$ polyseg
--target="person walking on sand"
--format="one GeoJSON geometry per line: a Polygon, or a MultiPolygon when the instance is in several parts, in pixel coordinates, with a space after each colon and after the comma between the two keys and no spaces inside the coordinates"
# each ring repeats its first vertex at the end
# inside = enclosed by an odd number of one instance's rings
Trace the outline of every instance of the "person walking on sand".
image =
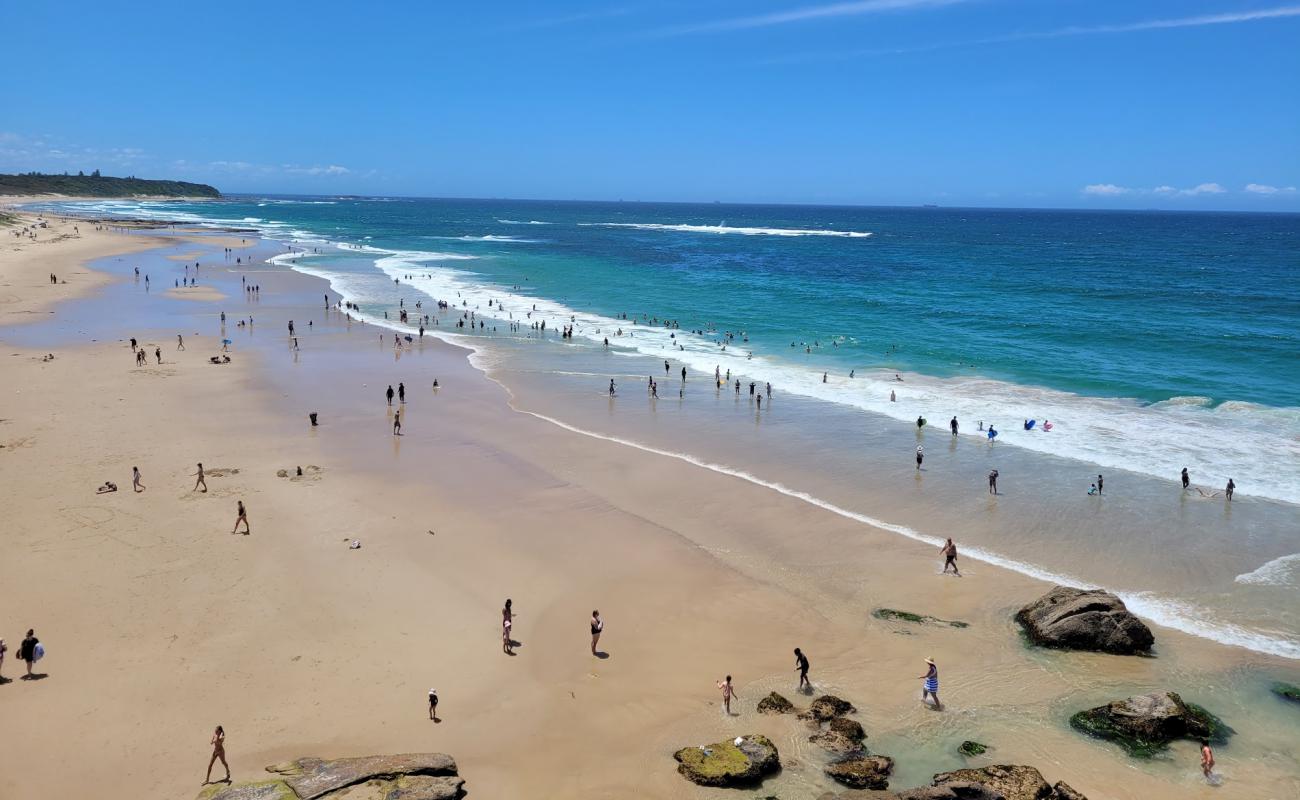
{"type": "Polygon", "coordinates": [[[141,474],[137,467],[133,465],[133,490],[138,493],[143,492],[146,488],[141,481],[141,474]]]}
{"type": "Polygon", "coordinates": [[[32,668],[38,656],[37,652],[37,648],[40,643],[38,638],[34,635],[34,629],[29,629],[23,641],[21,642],[18,657],[25,662],[26,668],[26,675],[22,678],[29,681],[33,676],[32,668]]]}
{"type": "Polygon", "coordinates": [[[615,396],[615,381],[611,378],[608,392],[610,397],[615,396]]]}
{"type": "Polygon", "coordinates": [[[3,677],[2,673],[4,661],[7,651],[7,646],[4,639],[0,637],[0,686],[7,682],[3,677]]]}
{"type": "Polygon", "coordinates": [[[1232,501],[1235,490],[1235,482],[1230,478],[1225,488],[1226,498],[1228,502],[1232,501]]]}
{"type": "Polygon", "coordinates": [[[591,651],[593,655],[597,655],[597,646],[603,630],[603,619],[601,618],[598,610],[593,610],[590,624],[591,638],[591,651]]]}
{"type": "Polygon", "coordinates": [[[248,521],[245,507],[241,499],[237,503],[237,519],[231,534],[237,533],[238,526],[242,521],[246,527],[245,535],[251,534],[251,527],[248,521]]]}
{"type": "Polygon", "coordinates": [[[1181,471],[1181,478],[1182,488],[1185,490],[1189,489],[1190,481],[1188,470],[1185,466],[1181,471]]]}
{"type": "Polygon", "coordinates": [[[399,403],[405,403],[405,392],[404,383],[399,382],[398,389],[398,395],[399,403]]]}
{"type": "Polygon", "coordinates": [[[1104,480],[1102,475],[1098,474],[1096,483],[1097,489],[1097,494],[1100,495],[1103,493],[1104,480]]]}
{"type": "Polygon", "coordinates": [[[161,348],[158,346],[156,346],[155,351],[155,355],[157,364],[161,366],[161,348]]]}
{"type": "Polygon", "coordinates": [[[1213,770],[1215,764],[1214,754],[1207,739],[1200,739],[1200,745],[1201,767],[1203,774],[1207,781],[1214,781],[1213,770]]]}
{"type": "Polygon", "coordinates": [[[387,389],[385,394],[387,401],[388,405],[391,407],[394,395],[394,389],[390,384],[387,389]]]}
{"type": "Polygon", "coordinates": [[[225,734],[222,725],[217,725],[210,742],[213,749],[204,784],[207,785],[211,783],[210,778],[211,769],[218,759],[220,760],[226,772],[223,782],[230,784],[231,780],[230,770],[225,756],[224,745],[225,734]]]}
{"type": "Polygon", "coordinates": [[[178,334],[177,337],[178,342],[177,351],[183,351],[186,349],[184,345],[182,335],[178,334]]]}
{"type": "Polygon", "coordinates": [[[938,697],[939,683],[937,666],[932,658],[926,658],[925,661],[928,666],[927,672],[917,678],[924,680],[922,698],[924,704],[928,696],[933,698],[935,710],[942,710],[942,706],[938,697]]]}
{"type": "Polygon", "coordinates": [[[208,489],[206,485],[204,468],[200,461],[197,465],[197,471],[194,475],[196,478],[196,483],[192,490],[193,491],[198,490],[201,485],[202,487],[202,492],[206,493],[208,489]]]}
{"type": "Polygon", "coordinates": [[[950,421],[950,425],[951,433],[954,437],[958,435],[959,431],[959,425],[958,420],[955,415],[950,421]]]}
{"type": "Polygon", "coordinates": [[[398,436],[402,435],[401,432],[401,411],[400,409],[394,413],[393,428],[393,435],[398,436]]]}
{"type": "Polygon", "coordinates": [[[999,474],[997,469],[992,469],[988,475],[989,493],[994,495],[998,494],[997,484],[998,474],[999,474]]]}
{"type": "Polygon", "coordinates": [[[737,696],[732,681],[732,675],[726,675],[725,680],[717,683],[717,687],[721,690],[722,694],[724,709],[726,715],[731,716],[730,706],[732,699],[737,696]]]}
{"type": "Polygon", "coordinates": [[[429,719],[436,722],[441,722],[437,715],[438,697],[435,689],[431,688],[428,693],[428,701],[429,719]]]}
{"type": "Polygon", "coordinates": [[[808,659],[797,646],[794,650],[794,654],[796,658],[796,670],[799,674],[799,679],[798,690],[805,690],[812,692],[812,686],[808,677],[808,673],[810,666],[808,659]]]}
{"type": "Polygon", "coordinates": [[[922,468],[923,458],[924,458],[923,451],[923,446],[918,445],[916,449],[916,468],[918,471],[922,468]]]}
{"type": "Polygon", "coordinates": [[[956,577],[962,577],[956,565],[957,549],[953,539],[949,537],[941,548],[941,552],[945,558],[943,574],[947,574],[950,565],[956,577]]]}
{"type": "Polygon", "coordinates": [[[513,648],[514,642],[512,638],[513,620],[514,613],[511,598],[506,598],[502,611],[503,647],[505,653],[509,655],[514,655],[513,648]]]}

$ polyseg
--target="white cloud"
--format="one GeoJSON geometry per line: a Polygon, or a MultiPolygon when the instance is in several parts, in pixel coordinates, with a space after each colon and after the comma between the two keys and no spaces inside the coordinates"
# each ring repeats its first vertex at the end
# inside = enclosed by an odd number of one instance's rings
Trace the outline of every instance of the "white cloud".
{"type": "Polygon", "coordinates": [[[1178,190],[1174,187],[1167,185],[1162,185],[1153,189],[1152,192],[1159,195],[1170,195],[1177,194],[1178,190]]]}
{"type": "Polygon", "coordinates": [[[1113,184],[1093,184],[1084,187],[1082,191],[1084,195],[1103,196],[1115,196],[1129,194],[1134,190],[1113,184]]]}
{"type": "Polygon", "coordinates": [[[1224,187],[1217,183],[1202,183],[1190,189],[1181,191],[1180,194],[1192,196],[1204,194],[1221,194],[1227,191],[1224,187]]]}
{"type": "Polygon", "coordinates": [[[856,16],[914,9],[947,6],[971,1],[967,0],[851,0],[842,2],[796,8],[785,11],[750,16],[730,18],[675,27],[657,31],[661,35],[675,35],[766,27],[810,20],[856,16]]]}
{"type": "Polygon", "coordinates": [[[1293,186],[1281,187],[1263,184],[1249,183],[1244,188],[1245,192],[1262,195],[1291,194],[1296,193],[1297,188],[1293,186]]]}

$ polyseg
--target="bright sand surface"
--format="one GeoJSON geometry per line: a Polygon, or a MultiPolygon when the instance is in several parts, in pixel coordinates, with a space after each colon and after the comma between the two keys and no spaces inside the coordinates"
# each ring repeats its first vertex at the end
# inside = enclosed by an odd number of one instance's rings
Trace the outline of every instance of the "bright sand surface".
{"type": "MultiPolygon", "coordinates": [[[[117,256],[102,260],[101,291],[59,306],[44,325],[1,329],[0,453],[6,678],[23,673],[13,657],[25,630],[33,626],[49,651],[36,670],[48,677],[0,685],[0,797],[187,798],[200,788],[212,727],[222,723],[235,779],[261,779],[263,765],[293,757],[424,751],[450,752],[475,797],[740,797],[754,794],[694,788],[675,774],[672,750],[749,733],[766,733],[779,745],[786,768],[758,794],[803,799],[833,788],[802,722],[754,714],[754,702],[775,688],[796,702],[793,646],[810,655],[814,684],[856,703],[872,751],[896,758],[895,788],[924,784],[932,772],[966,765],[954,747],[968,737],[994,745],[983,763],[1026,763],[1094,798],[1296,797],[1300,790],[1294,709],[1256,704],[1265,676],[1297,680],[1295,664],[1157,628],[1158,659],[1045,652],[1024,648],[1009,617],[1048,585],[995,567],[965,562],[965,578],[942,577],[933,549],[716,471],[569,431],[516,409],[521,401],[468,365],[463,350],[428,339],[395,351],[391,333],[323,309],[324,282],[270,266],[236,271],[215,236],[201,252],[201,286],[226,298],[177,303],[170,288],[196,244],[157,236],[158,251],[133,255],[160,289],[147,294],[117,256]],[[1070,712],[1157,687],[1177,690],[1226,718],[1240,733],[1217,756],[1226,784],[1214,790],[1200,780],[1194,743],[1175,743],[1166,759],[1142,765],[1067,728],[1070,712]],[[881,606],[970,622],[966,629],[881,622],[869,613],[881,606]],[[929,711],[917,699],[926,655],[939,663],[945,712],[929,711]],[[506,596],[515,600],[517,656],[500,651],[500,609],[506,596]],[[406,381],[402,437],[393,437],[384,388],[406,381]],[[736,717],[723,717],[714,683],[729,672],[737,679],[736,717]],[[606,621],[602,660],[589,654],[588,618],[597,607],[606,621]],[[252,535],[231,535],[237,499],[247,504],[252,535]],[[126,340],[135,335],[150,354],[150,366],[136,368],[126,340]],[[223,336],[234,340],[230,364],[210,365],[223,336]],[[440,693],[440,724],[427,719],[428,688],[440,693]],[[192,492],[197,461],[208,469],[208,493],[192,492]],[[259,300],[241,299],[240,274],[261,287],[259,300]],[[131,490],[131,466],[140,466],[146,491],[131,490]],[[295,354],[285,332],[290,318],[301,342],[295,354]],[[95,495],[106,479],[120,491],[95,495]]],[[[47,292],[50,261],[55,245],[10,251],[7,239],[0,277],[15,306],[65,299],[47,292]]],[[[105,236],[78,256],[138,249],[143,236],[105,236]]],[[[632,440],[640,423],[609,410],[632,440]]]]}

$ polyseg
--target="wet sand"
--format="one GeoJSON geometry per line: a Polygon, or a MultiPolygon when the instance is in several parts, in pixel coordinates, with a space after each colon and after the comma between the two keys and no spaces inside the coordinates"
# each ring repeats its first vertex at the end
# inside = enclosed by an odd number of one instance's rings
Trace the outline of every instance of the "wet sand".
{"type": "MultiPolygon", "coordinates": [[[[943,577],[935,548],[856,522],[767,488],[674,459],[575,433],[512,408],[510,393],[468,365],[465,351],[429,339],[395,352],[391,334],[323,309],[324,282],[267,265],[239,271],[209,247],[200,282],[227,298],[181,302],[120,276],[93,295],[61,305],[47,324],[2,330],[7,394],[0,412],[0,480],[6,502],[7,678],[21,674],[12,657],[24,629],[34,626],[50,653],[38,666],[49,677],[1,686],[8,718],[42,721],[0,734],[0,772],[18,796],[186,797],[199,788],[212,726],[223,723],[234,777],[258,779],[262,766],[287,757],[437,750],[455,755],[472,794],[487,797],[733,797],[693,787],[676,776],[673,749],[758,731],[774,738],[788,766],[762,792],[800,798],[833,788],[801,722],[755,715],[754,702],[774,688],[797,702],[792,648],[800,645],[813,661],[812,682],[856,703],[872,750],[897,759],[896,789],[924,783],[932,772],[966,765],[954,747],[968,737],[994,745],[981,763],[1026,763],[1094,798],[1291,797],[1300,789],[1293,710],[1257,696],[1269,677],[1297,678],[1294,664],[1157,628],[1158,659],[1041,652],[1023,647],[1009,616],[1048,585],[996,567],[963,562],[964,578],[943,577]],[[1130,692],[1172,688],[1223,716],[1241,732],[1217,757],[1227,782],[1213,791],[1200,782],[1193,743],[1175,744],[1168,759],[1142,764],[1068,730],[1068,714],[1130,692]],[[882,622],[869,613],[883,605],[971,623],[967,629],[882,622]],[[926,655],[940,663],[944,713],[921,707],[918,680],[926,655]],[[383,390],[401,380],[407,388],[402,437],[394,437],[383,390]],[[518,656],[500,652],[500,606],[514,598],[518,656]],[[714,682],[729,672],[737,679],[739,716],[723,718],[714,682]],[[600,660],[588,652],[587,620],[596,607],[607,621],[600,660]],[[248,504],[252,535],[230,535],[237,499],[248,504]],[[220,349],[224,309],[232,363],[206,363],[220,349]],[[127,337],[146,345],[152,366],[135,368],[127,337]],[[439,689],[441,724],[428,721],[424,693],[439,689]],[[208,494],[192,493],[194,462],[208,469],[208,494]],[[261,286],[260,300],[241,298],[240,274],[261,286]],[[141,466],[147,491],[130,491],[131,465],[141,466]],[[275,475],[298,466],[318,466],[300,481],[275,475]],[[295,354],[285,333],[293,318],[302,348],[295,354]],[[104,480],[117,481],[118,493],[95,495],[104,480]],[[152,365],[155,341],[165,363],[152,365]]],[[[196,246],[176,241],[142,257],[157,286],[184,273],[177,255],[196,246]]],[[[601,421],[628,438],[641,438],[645,418],[614,406],[601,421]]]]}

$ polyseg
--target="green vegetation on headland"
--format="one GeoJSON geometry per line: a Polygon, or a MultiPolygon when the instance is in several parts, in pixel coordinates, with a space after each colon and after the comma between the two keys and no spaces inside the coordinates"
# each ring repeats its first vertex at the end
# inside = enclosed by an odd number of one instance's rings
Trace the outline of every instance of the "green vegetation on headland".
{"type": "Polygon", "coordinates": [[[220,192],[210,185],[170,180],[152,180],[129,177],[124,178],[103,176],[96,170],[90,174],[46,174],[33,172],[22,174],[0,174],[0,195],[32,195],[53,194],[88,197],[120,197],[151,196],[220,198],[220,192]]]}

